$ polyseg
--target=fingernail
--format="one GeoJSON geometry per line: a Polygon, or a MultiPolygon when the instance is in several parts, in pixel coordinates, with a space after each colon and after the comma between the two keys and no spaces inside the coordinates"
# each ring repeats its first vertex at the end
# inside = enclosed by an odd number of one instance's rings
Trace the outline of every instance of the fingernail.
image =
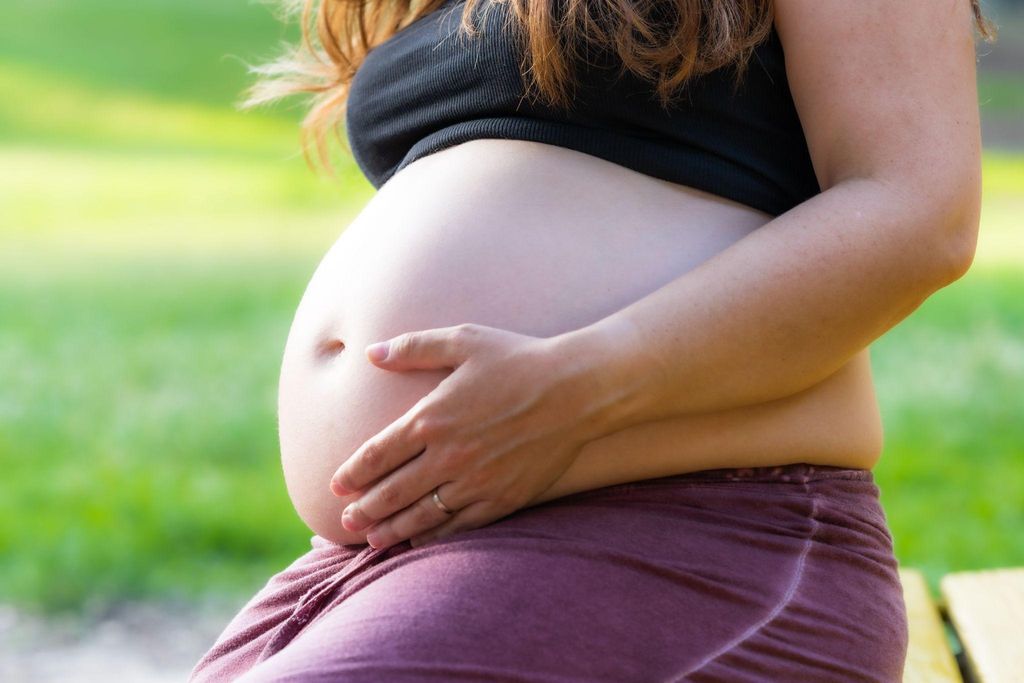
{"type": "Polygon", "coordinates": [[[367,353],[370,358],[375,361],[381,361],[387,358],[389,351],[389,342],[386,341],[373,344],[367,347],[367,353]]]}
{"type": "Polygon", "coordinates": [[[380,537],[376,532],[372,532],[366,536],[367,543],[372,547],[377,548],[380,544],[380,537]]]}
{"type": "Polygon", "coordinates": [[[355,510],[354,510],[353,506],[350,506],[343,511],[341,521],[344,527],[351,531],[357,531],[366,526],[366,524],[359,524],[356,520],[355,510]]]}

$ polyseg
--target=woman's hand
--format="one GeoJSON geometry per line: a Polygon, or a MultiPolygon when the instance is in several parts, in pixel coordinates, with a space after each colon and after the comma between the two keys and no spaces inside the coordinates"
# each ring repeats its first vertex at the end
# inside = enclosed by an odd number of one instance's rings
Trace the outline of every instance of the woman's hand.
{"type": "Polygon", "coordinates": [[[599,426],[607,400],[599,390],[600,382],[574,352],[573,357],[560,357],[559,337],[539,338],[475,324],[406,333],[367,348],[367,355],[380,369],[395,370],[454,368],[453,372],[402,416],[365,443],[337,470],[330,485],[335,496],[364,491],[343,511],[342,524],[351,531],[368,530],[367,543],[383,548],[410,538],[414,545],[461,530],[480,527],[522,508],[552,485],[571,465],[584,444],[601,433],[599,426]],[[432,498],[436,487],[440,498],[453,513],[445,512],[432,498]],[[389,350],[385,358],[375,356],[378,346],[389,350]]]}

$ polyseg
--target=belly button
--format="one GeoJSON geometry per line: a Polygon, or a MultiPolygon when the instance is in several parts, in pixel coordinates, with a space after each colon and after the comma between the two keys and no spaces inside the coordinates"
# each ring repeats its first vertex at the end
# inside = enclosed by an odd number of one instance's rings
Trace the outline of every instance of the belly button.
{"type": "Polygon", "coordinates": [[[328,359],[340,354],[345,348],[345,344],[341,339],[331,338],[320,341],[316,346],[315,356],[319,359],[328,359]]]}

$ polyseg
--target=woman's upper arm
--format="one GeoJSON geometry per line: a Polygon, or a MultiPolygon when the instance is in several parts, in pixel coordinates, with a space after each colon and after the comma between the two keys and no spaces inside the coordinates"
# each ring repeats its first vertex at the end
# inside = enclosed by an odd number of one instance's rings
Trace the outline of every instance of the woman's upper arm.
{"type": "Polygon", "coordinates": [[[980,205],[980,129],[976,82],[973,17],[970,0],[775,0],[775,23],[785,51],[788,78],[815,170],[823,190],[850,179],[877,180],[917,215],[944,247],[955,244],[955,253],[969,250],[968,261],[973,256],[980,205]]]}

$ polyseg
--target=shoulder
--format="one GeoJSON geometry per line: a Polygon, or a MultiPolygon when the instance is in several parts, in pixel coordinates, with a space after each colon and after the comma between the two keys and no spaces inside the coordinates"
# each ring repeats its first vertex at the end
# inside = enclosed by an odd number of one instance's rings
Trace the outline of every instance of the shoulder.
{"type": "Polygon", "coordinates": [[[878,0],[775,0],[775,25],[786,56],[786,73],[822,189],[854,177],[882,178],[937,198],[975,182],[980,162],[980,129],[975,76],[974,17],[970,0],[916,0],[909,2],[878,0]]]}

